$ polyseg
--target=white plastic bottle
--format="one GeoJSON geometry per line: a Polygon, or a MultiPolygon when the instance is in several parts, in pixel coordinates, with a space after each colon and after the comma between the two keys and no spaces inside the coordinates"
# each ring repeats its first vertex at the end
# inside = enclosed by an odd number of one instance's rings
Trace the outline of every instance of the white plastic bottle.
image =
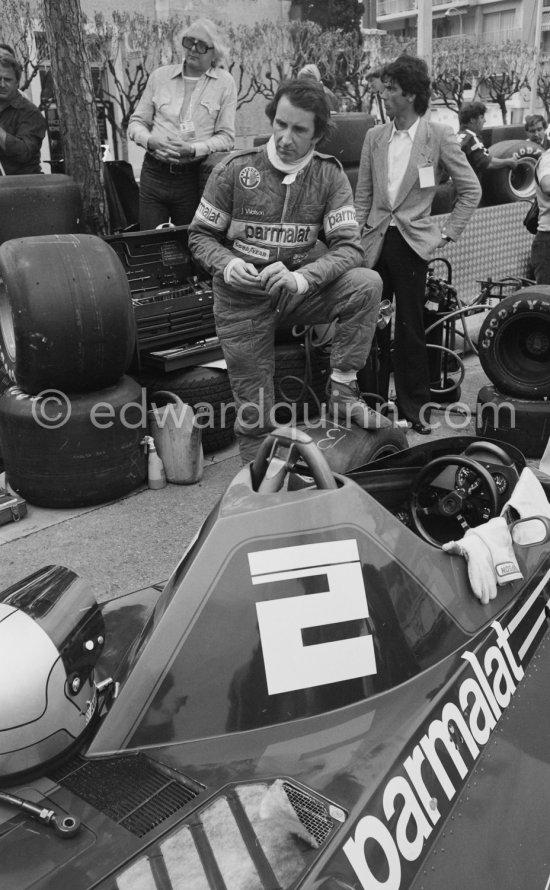
{"type": "Polygon", "coordinates": [[[157,452],[153,438],[150,436],[145,436],[142,440],[146,447],[148,456],[148,485],[150,489],[160,489],[166,487],[167,481],[163,462],[157,452]]]}

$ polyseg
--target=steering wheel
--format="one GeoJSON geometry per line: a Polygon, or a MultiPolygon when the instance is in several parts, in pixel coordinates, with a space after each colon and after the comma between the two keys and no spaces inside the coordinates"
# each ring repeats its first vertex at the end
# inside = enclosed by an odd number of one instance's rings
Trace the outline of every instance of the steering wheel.
{"type": "Polygon", "coordinates": [[[280,427],[268,434],[261,444],[251,467],[252,482],[254,490],[260,493],[276,492],[280,490],[288,473],[295,465],[299,457],[303,460],[315,482],[318,489],[337,489],[337,484],[333,474],[326,460],[309,435],[303,431],[292,427],[280,427]]]}
{"type": "Polygon", "coordinates": [[[481,524],[498,515],[498,491],[492,476],[483,466],[472,459],[460,456],[442,456],[431,461],[421,470],[412,486],[410,497],[410,510],[413,527],[425,541],[438,547],[443,543],[461,537],[471,527],[481,524]],[[439,539],[430,534],[425,524],[426,520],[438,530],[439,539]]]}
{"type": "Polygon", "coordinates": [[[482,440],[472,443],[464,450],[464,457],[471,457],[474,459],[483,457],[490,461],[491,460],[502,463],[507,466],[515,466],[512,456],[502,448],[494,443],[482,440]]]}

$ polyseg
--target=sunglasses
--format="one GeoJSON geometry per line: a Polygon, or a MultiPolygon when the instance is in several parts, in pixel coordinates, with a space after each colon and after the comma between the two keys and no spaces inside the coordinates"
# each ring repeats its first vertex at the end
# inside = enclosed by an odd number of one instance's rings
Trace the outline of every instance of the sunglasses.
{"type": "Polygon", "coordinates": [[[185,49],[190,50],[196,49],[199,54],[206,54],[207,51],[213,49],[214,47],[207,44],[204,41],[189,37],[184,37],[182,40],[182,45],[185,49]]]}

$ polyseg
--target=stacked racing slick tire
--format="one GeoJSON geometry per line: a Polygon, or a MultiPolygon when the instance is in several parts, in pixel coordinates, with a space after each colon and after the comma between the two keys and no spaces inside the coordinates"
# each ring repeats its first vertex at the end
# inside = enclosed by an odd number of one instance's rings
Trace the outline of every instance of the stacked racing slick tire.
{"type": "Polygon", "coordinates": [[[129,284],[122,264],[112,248],[95,235],[41,235],[11,240],[0,246],[0,357],[11,381],[30,394],[36,394],[49,386],[71,392],[90,392],[116,383],[129,367],[135,346],[135,323],[129,284]]]}
{"type": "Polygon", "coordinates": [[[146,431],[146,409],[139,384],[125,376],[135,350],[135,321],[129,285],[125,270],[114,250],[100,238],[92,235],[56,234],[9,240],[0,246],[0,358],[12,384],[0,398],[0,448],[9,485],[32,504],[50,507],[79,507],[97,504],[128,493],[145,480],[147,464],[140,442],[146,431]]]}
{"type": "Polygon", "coordinates": [[[128,494],[145,480],[147,467],[145,453],[140,443],[145,433],[146,409],[139,384],[130,377],[124,377],[116,385],[91,393],[69,395],[53,390],[35,396],[24,393],[19,387],[10,387],[0,399],[0,438],[3,458],[10,486],[33,505],[56,508],[69,508],[95,505],[128,494]]]}
{"type": "Polygon", "coordinates": [[[516,446],[528,457],[541,457],[550,436],[550,286],[534,285],[522,289],[500,301],[486,316],[479,331],[478,349],[481,366],[494,385],[481,388],[478,396],[476,431],[478,435],[491,437],[516,446]]]}

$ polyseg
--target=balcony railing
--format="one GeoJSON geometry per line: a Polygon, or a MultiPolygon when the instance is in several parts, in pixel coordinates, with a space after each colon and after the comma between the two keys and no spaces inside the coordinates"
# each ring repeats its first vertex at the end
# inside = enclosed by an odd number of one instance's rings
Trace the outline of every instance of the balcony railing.
{"type": "Polygon", "coordinates": [[[451,35],[440,36],[433,39],[442,40],[448,40],[467,39],[473,42],[482,43],[495,43],[502,44],[508,41],[520,41],[522,37],[521,29],[502,29],[504,30],[487,31],[480,34],[473,34],[464,32],[462,35],[455,33],[451,35]]]}
{"type": "Polygon", "coordinates": [[[377,17],[379,18],[388,15],[395,15],[400,13],[407,15],[416,14],[417,10],[416,0],[378,0],[377,5],[377,17]]]}

